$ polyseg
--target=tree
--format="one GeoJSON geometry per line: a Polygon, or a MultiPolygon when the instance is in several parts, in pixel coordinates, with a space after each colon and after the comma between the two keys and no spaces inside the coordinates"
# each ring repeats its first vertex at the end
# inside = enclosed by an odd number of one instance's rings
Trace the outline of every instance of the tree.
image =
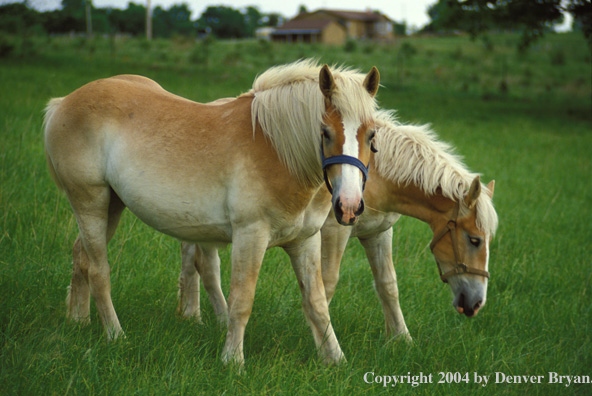
{"type": "Polygon", "coordinates": [[[174,34],[185,35],[185,36],[192,35],[195,31],[194,23],[190,20],[191,12],[189,6],[185,3],[172,5],[167,11],[159,6],[154,9],[153,17],[154,29],[154,35],[161,37],[169,37],[174,34]]]}
{"type": "Polygon", "coordinates": [[[117,9],[113,9],[109,14],[109,21],[112,28],[115,32],[128,33],[134,35],[142,35],[145,31],[145,25],[146,7],[143,5],[130,2],[125,10],[117,9]]]}
{"type": "Polygon", "coordinates": [[[272,13],[264,15],[262,22],[263,22],[263,26],[267,26],[276,27],[283,23],[284,19],[282,15],[278,13],[272,13]]]}
{"type": "Polygon", "coordinates": [[[406,21],[402,21],[404,22],[393,22],[393,28],[395,35],[400,36],[406,36],[407,32],[407,25],[406,21]]]}
{"type": "Polygon", "coordinates": [[[254,36],[256,29],[262,26],[262,22],[263,16],[257,8],[250,6],[246,8],[245,20],[246,28],[248,36],[254,36]]]}
{"type": "Polygon", "coordinates": [[[496,29],[507,30],[517,30],[521,32],[521,40],[519,44],[519,49],[524,50],[533,42],[540,37],[552,26],[561,22],[563,18],[561,0],[440,0],[428,9],[428,14],[431,19],[431,28],[435,30],[459,30],[468,32],[474,37],[485,34],[489,31],[496,29]]]}
{"type": "Polygon", "coordinates": [[[223,6],[209,6],[199,19],[198,24],[200,28],[210,28],[213,34],[221,38],[240,38],[248,36],[248,30],[245,18],[241,12],[235,9],[223,6]]]}
{"type": "Polygon", "coordinates": [[[12,34],[20,34],[39,33],[43,32],[42,19],[39,13],[30,8],[24,3],[12,3],[10,4],[0,5],[0,31],[12,34]]]}
{"type": "Polygon", "coordinates": [[[85,30],[85,5],[84,0],[61,0],[62,9],[56,12],[50,23],[54,23],[58,26],[53,26],[59,32],[79,32],[85,30]]]}
{"type": "Polygon", "coordinates": [[[582,32],[587,39],[590,47],[592,49],[592,0],[570,0],[567,6],[566,10],[572,14],[574,21],[574,25],[575,25],[582,30],[582,32]]]}

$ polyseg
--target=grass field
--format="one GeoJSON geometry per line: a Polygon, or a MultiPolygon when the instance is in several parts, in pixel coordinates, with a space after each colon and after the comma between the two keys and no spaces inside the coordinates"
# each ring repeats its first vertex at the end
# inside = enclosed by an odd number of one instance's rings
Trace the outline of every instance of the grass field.
{"type": "MultiPolygon", "coordinates": [[[[85,41],[65,38],[17,39],[9,56],[0,60],[0,395],[163,395],[296,393],[343,394],[380,393],[415,394],[472,394],[481,389],[489,394],[592,394],[592,384],[550,384],[548,373],[592,377],[592,167],[591,52],[580,35],[549,35],[524,55],[516,53],[514,36],[496,36],[489,48],[463,37],[404,39],[391,46],[362,43],[347,48],[315,46],[278,46],[256,42],[215,42],[207,44],[183,40],[148,42],[129,39],[85,41]],[[359,242],[351,240],[342,264],[341,279],[331,306],[332,323],[349,362],[339,367],[323,367],[317,359],[313,340],[300,306],[300,293],[286,254],[276,248],[268,251],[259,279],[254,308],[245,336],[246,372],[243,376],[222,366],[220,356],[226,332],[219,328],[205,294],[202,298],[204,324],[182,320],[175,315],[177,277],[180,266],[179,243],[146,227],[127,211],[110,247],[114,304],[128,338],[109,344],[92,303],[92,325],[83,328],[65,321],[65,299],[71,271],[70,249],[78,231],[66,199],[55,187],[47,174],[42,143],[42,111],[48,98],[65,95],[88,81],[122,72],[150,76],[170,91],[201,102],[247,91],[254,77],[271,65],[295,60],[301,57],[316,57],[327,63],[340,62],[366,70],[376,64],[383,78],[378,100],[383,107],[397,110],[401,121],[432,124],[443,140],[453,143],[470,168],[497,182],[494,200],[501,224],[491,247],[491,278],[487,304],[473,320],[457,314],[452,307],[449,288],[440,282],[428,246],[431,236],[428,226],[405,217],[395,227],[393,242],[402,306],[415,346],[389,342],[385,337],[382,311],[372,286],[372,276],[359,242]],[[430,374],[433,384],[399,384],[394,388],[364,381],[364,377],[430,374]],[[542,376],[541,383],[495,383],[496,372],[511,376],[542,376]],[[474,374],[490,377],[487,386],[475,383],[474,374]],[[446,372],[450,383],[437,383],[446,372]]],[[[229,249],[222,252],[224,291],[229,287],[229,249]]]]}

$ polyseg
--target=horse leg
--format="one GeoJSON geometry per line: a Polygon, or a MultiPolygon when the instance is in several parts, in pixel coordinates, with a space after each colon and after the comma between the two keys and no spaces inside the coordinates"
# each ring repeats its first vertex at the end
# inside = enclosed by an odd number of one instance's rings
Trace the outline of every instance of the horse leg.
{"type": "Polygon", "coordinates": [[[197,270],[201,276],[202,281],[211,303],[219,323],[226,326],[228,323],[228,309],[226,301],[221,288],[221,280],[220,269],[221,265],[217,249],[206,245],[200,245],[201,249],[201,259],[195,262],[197,270]]]}
{"type": "Polygon", "coordinates": [[[179,278],[179,302],[176,311],[179,314],[187,318],[194,318],[201,323],[200,304],[200,288],[199,281],[200,277],[197,268],[197,263],[201,258],[201,250],[198,245],[183,242],[181,245],[182,259],[182,266],[179,278]]]}
{"type": "Polygon", "coordinates": [[[264,255],[269,242],[269,234],[266,230],[266,224],[253,223],[245,228],[236,229],[233,234],[231,259],[232,263],[231,282],[228,301],[228,330],[222,354],[222,359],[225,364],[234,363],[241,367],[244,363],[243,343],[245,330],[252,309],[257,279],[264,255]]]}
{"type": "MultiPolygon", "coordinates": [[[[85,325],[90,323],[90,292],[88,275],[89,263],[89,259],[85,248],[83,247],[80,235],[76,238],[72,251],[73,267],[71,283],[68,289],[68,293],[66,301],[67,307],[67,318],[85,325]]],[[[107,234],[107,242],[112,238],[120,219],[122,211],[126,207],[112,191],[109,206],[109,212],[107,234]]]]}
{"type": "Polygon", "coordinates": [[[328,306],[334,295],[339,278],[339,272],[341,260],[349,238],[351,234],[351,228],[342,226],[337,223],[334,216],[330,215],[327,220],[321,231],[321,237],[322,243],[321,247],[322,277],[328,306]]]}
{"type": "Polygon", "coordinates": [[[320,247],[321,239],[319,232],[300,243],[284,247],[290,257],[293,268],[296,274],[302,295],[302,304],[306,318],[312,330],[315,343],[321,358],[325,364],[334,364],[345,360],[331,324],[326,296],[322,278],[320,260],[320,247]]]}
{"type": "Polygon", "coordinates": [[[66,300],[67,310],[67,319],[78,322],[84,325],[90,323],[90,290],[88,282],[88,257],[83,246],[79,235],[75,242],[72,250],[73,266],[71,282],[68,288],[68,292],[66,300]]]}
{"type": "Polygon", "coordinates": [[[201,322],[200,311],[200,289],[199,284],[200,276],[220,324],[227,325],[228,310],[226,301],[221,289],[220,264],[217,249],[197,244],[182,243],[181,247],[182,251],[182,268],[179,280],[179,304],[177,308],[177,312],[185,317],[193,317],[201,322]]]}
{"type": "Polygon", "coordinates": [[[392,337],[401,337],[408,342],[413,341],[406,326],[399,302],[399,294],[395,272],[392,259],[392,228],[389,229],[368,239],[360,239],[369,261],[375,281],[375,286],[380,300],[382,304],[385,320],[387,336],[392,337]]]}
{"type": "Polygon", "coordinates": [[[78,289],[75,296],[70,298],[70,306],[83,305],[86,297],[84,287],[79,288],[81,280],[87,280],[90,292],[94,300],[102,322],[110,339],[114,339],[123,334],[121,327],[113,306],[111,298],[110,268],[107,259],[107,242],[112,236],[115,230],[124,206],[110,188],[105,186],[91,186],[74,191],[68,191],[68,196],[74,211],[79,228],[79,238],[81,246],[78,264],[80,271],[75,268],[72,280],[74,290],[78,289]]]}

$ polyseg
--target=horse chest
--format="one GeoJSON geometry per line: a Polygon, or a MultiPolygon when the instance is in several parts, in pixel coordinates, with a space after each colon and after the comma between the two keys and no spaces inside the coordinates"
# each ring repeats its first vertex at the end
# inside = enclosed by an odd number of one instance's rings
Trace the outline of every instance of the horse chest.
{"type": "Polygon", "coordinates": [[[306,209],[291,217],[282,219],[275,217],[273,221],[274,226],[272,234],[271,246],[280,246],[286,243],[306,239],[310,237],[319,231],[323,225],[327,216],[330,211],[330,203],[324,203],[320,205],[318,202],[312,202],[306,209]]]}
{"type": "Polygon", "coordinates": [[[369,210],[363,215],[355,226],[352,232],[352,237],[369,237],[387,230],[393,226],[396,221],[400,218],[400,214],[394,213],[377,212],[369,210]]]}

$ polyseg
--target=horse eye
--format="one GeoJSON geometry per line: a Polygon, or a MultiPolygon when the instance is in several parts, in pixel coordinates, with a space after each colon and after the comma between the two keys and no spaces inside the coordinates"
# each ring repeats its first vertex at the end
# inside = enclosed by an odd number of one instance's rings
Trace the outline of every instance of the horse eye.
{"type": "Polygon", "coordinates": [[[371,141],[373,140],[376,134],[374,131],[370,134],[370,135],[368,140],[371,141]]]}
{"type": "Polygon", "coordinates": [[[479,247],[481,243],[481,238],[469,237],[469,242],[475,247],[479,247]]]}
{"type": "Polygon", "coordinates": [[[327,139],[329,139],[330,138],[328,130],[326,126],[322,126],[321,128],[322,136],[327,139]]]}

